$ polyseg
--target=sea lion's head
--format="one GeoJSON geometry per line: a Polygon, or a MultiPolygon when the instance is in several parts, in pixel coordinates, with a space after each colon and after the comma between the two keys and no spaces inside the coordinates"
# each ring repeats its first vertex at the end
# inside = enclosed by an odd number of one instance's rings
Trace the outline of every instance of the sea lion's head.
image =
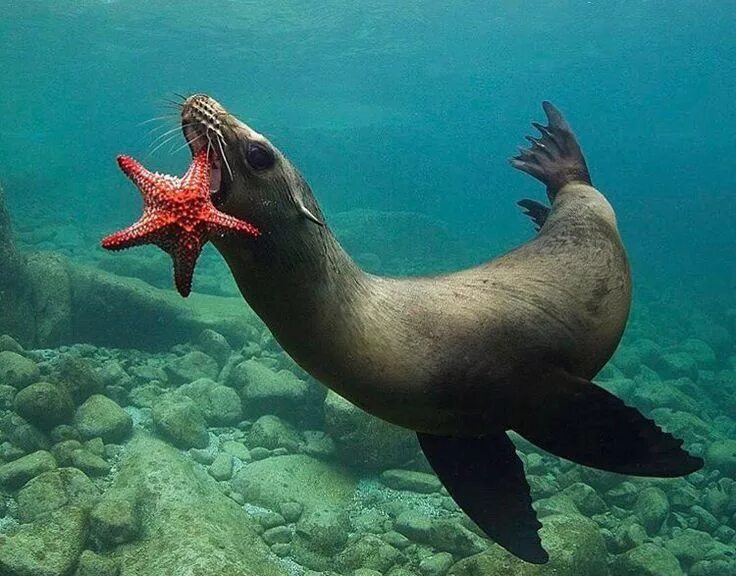
{"type": "Polygon", "coordinates": [[[321,225],[322,217],[307,183],[284,155],[265,137],[228,112],[219,102],[204,94],[195,94],[186,99],[182,106],[181,115],[183,133],[193,154],[204,148],[208,149],[212,166],[211,189],[213,202],[220,210],[238,218],[252,222],[266,233],[272,231],[273,227],[290,228],[290,224],[303,225],[304,220],[311,220],[312,225],[321,225]]]}

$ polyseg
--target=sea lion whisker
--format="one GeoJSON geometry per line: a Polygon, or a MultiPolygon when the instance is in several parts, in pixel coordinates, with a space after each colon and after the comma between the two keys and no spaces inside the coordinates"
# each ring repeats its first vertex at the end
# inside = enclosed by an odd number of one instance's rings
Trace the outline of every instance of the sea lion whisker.
{"type": "Polygon", "coordinates": [[[159,139],[164,138],[170,134],[174,132],[178,132],[180,130],[184,128],[190,127],[192,125],[191,123],[180,126],[177,126],[162,133],[157,136],[156,137],[151,143],[151,145],[154,145],[159,139]]]}
{"type": "Polygon", "coordinates": [[[194,138],[188,141],[185,141],[185,143],[181,145],[174,150],[170,150],[170,154],[175,154],[184,148],[190,145],[195,142],[199,139],[205,135],[203,134],[199,134],[194,138]]]}
{"type": "Polygon", "coordinates": [[[222,161],[224,162],[227,168],[230,177],[232,182],[234,179],[233,174],[226,156],[224,150],[222,141],[223,139],[221,134],[217,134],[216,138],[220,151],[222,161]]]}
{"type": "MultiPolygon", "coordinates": [[[[173,140],[178,137],[178,133],[174,133],[176,134],[172,134],[163,140],[154,148],[149,153],[148,151],[148,155],[152,155],[159,149],[173,140]]],[[[171,131],[169,131],[170,135],[171,131]]]]}

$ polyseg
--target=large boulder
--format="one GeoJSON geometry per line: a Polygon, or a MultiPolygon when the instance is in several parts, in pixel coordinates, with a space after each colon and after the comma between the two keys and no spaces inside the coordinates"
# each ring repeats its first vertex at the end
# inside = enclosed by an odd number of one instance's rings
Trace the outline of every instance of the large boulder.
{"type": "Polygon", "coordinates": [[[370,415],[337,394],[329,391],[324,403],[325,421],[326,430],[334,440],[338,457],[341,461],[350,466],[368,471],[379,471],[400,466],[410,461],[416,456],[418,449],[416,436],[413,432],[393,425],[370,415]]]}
{"type": "Polygon", "coordinates": [[[602,538],[595,523],[583,516],[567,515],[553,515],[544,519],[544,526],[541,532],[544,546],[550,556],[550,561],[543,565],[530,564],[512,555],[497,545],[492,546],[484,552],[467,558],[455,564],[448,573],[449,576],[610,576],[607,564],[607,552],[602,538]]]}
{"type": "Polygon", "coordinates": [[[141,434],[134,437],[120,466],[120,471],[113,485],[104,497],[112,501],[134,501],[135,509],[140,511],[141,533],[147,535],[110,549],[109,555],[119,563],[121,576],[170,576],[174,574],[194,574],[204,576],[286,576],[286,570],[278,565],[256,532],[255,521],[236,503],[224,495],[214,481],[185,456],[162,441],[141,434]]]}

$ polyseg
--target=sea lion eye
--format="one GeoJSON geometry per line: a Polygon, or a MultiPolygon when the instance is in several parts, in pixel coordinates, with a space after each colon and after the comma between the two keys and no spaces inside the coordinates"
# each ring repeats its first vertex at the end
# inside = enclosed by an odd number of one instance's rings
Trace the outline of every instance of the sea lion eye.
{"type": "Polygon", "coordinates": [[[274,154],[266,147],[259,143],[255,142],[249,142],[246,151],[246,158],[249,165],[256,170],[264,170],[273,166],[275,162],[274,154]]]}

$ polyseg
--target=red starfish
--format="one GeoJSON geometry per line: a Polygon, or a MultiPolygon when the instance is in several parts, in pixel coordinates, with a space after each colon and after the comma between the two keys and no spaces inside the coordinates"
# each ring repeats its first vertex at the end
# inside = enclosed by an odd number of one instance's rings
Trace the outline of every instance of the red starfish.
{"type": "Polygon", "coordinates": [[[129,227],[104,238],[101,243],[103,248],[114,251],[145,244],[155,244],[172,256],[174,266],[174,276],[177,289],[184,298],[190,294],[195,264],[205,243],[215,236],[230,232],[238,232],[255,236],[260,234],[257,228],[250,224],[218,211],[210,200],[210,180],[211,168],[205,148],[193,156],[191,167],[181,179],[168,175],[150,172],[134,159],[127,156],[118,156],[117,161],[122,170],[138,187],[143,197],[144,205],[143,214],[139,220],[129,227]]]}

